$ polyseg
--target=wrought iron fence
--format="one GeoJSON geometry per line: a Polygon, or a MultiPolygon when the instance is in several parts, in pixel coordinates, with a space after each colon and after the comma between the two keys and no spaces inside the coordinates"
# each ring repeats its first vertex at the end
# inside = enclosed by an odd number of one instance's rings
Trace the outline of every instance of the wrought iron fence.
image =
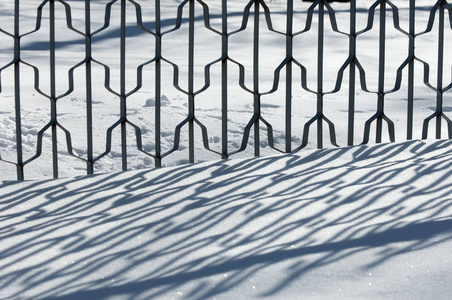
{"type": "Polygon", "coordinates": [[[17,0],[1,5],[2,15],[1,28],[0,108],[3,112],[0,160],[15,167],[18,180],[24,179],[24,168],[48,153],[51,157],[53,178],[59,177],[59,162],[63,155],[86,164],[85,172],[92,175],[97,164],[109,157],[120,159],[122,171],[129,169],[128,153],[134,149],[158,167],[182,148],[190,163],[196,162],[196,130],[200,130],[204,152],[225,159],[252,149],[255,156],[261,155],[261,149],[284,153],[296,152],[313,144],[308,135],[316,135],[315,146],[321,149],[327,136],[332,146],[366,143],[374,136],[375,142],[396,141],[396,131],[403,131],[403,139],[426,138],[433,133],[439,139],[443,130],[452,138],[452,122],[445,114],[450,108],[445,102],[452,84],[445,70],[450,66],[450,36],[452,27],[452,8],[447,0],[429,1],[375,1],[353,0],[348,3],[333,3],[323,0],[306,3],[299,0],[270,1],[258,0],[242,1],[212,0],[150,1],[119,0],[106,1],[72,0],[17,0]],[[70,100],[84,107],[71,128],[63,123],[65,116],[72,113],[70,100]],[[416,121],[415,105],[425,100],[435,102],[421,113],[416,121]],[[392,118],[388,115],[388,99],[403,106],[392,118]],[[108,121],[95,125],[98,114],[107,111],[116,111],[108,121]],[[232,126],[230,119],[244,113],[246,121],[232,126]],[[209,119],[199,116],[210,109],[217,114],[209,119]],[[356,108],[362,103],[366,105],[367,115],[357,118],[363,112],[356,108]],[[275,139],[274,121],[277,117],[280,130],[275,139]],[[84,146],[74,146],[74,136],[83,140],[84,146]],[[233,111],[232,106],[245,103],[242,107],[233,111]],[[101,136],[93,132],[103,126],[101,136]],[[429,126],[433,119],[436,123],[432,131],[429,126]],[[130,104],[141,100],[141,107],[130,104]],[[338,122],[331,119],[337,115],[341,115],[338,122]],[[51,106],[47,110],[42,98],[51,106]],[[425,97],[416,98],[416,91],[425,97]],[[297,111],[306,113],[302,118],[297,111]]]}

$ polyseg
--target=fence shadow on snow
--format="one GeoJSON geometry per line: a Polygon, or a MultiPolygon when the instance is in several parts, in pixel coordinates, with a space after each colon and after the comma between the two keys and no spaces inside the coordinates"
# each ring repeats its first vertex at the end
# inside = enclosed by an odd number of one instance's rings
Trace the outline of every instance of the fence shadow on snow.
{"type": "MultiPolygon", "coordinates": [[[[451,140],[428,143],[414,141],[403,143],[350,147],[308,152],[306,156],[288,155],[242,160],[238,163],[225,161],[177,167],[169,172],[158,170],[87,176],[72,179],[39,181],[26,185],[19,182],[8,182],[0,187],[1,199],[0,292],[8,299],[38,298],[43,299],[104,299],[121,295],[129,298],[152,299],[183,292],[183,296],[192,299],[206,299],[241,288],[243,295],[265,296],[280,295],[295,282],[306,294],[312,286],[303,283],[311,272],[343,271],[343,267],[335,268],[339,263],[356,260],[360,269],[352,272],[366,274],[381,265],[394,263],[394,258],[415,253],[417,261],[422,250],[450,241],[451,225],[450,179],[451,140]],[[286,276],[267,278],[270,271],[280,270],[286,276]]],[[[391,280],[405,280],[392,275],[391,280]]]]}

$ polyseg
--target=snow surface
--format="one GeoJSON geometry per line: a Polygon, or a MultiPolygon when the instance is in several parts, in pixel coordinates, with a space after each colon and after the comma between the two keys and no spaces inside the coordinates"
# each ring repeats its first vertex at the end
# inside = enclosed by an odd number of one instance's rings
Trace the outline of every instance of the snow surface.
{"type": "Polygon", "coordinates": [[[43,181],[7,182],[0,186],[2,197],[0,204],[0,299],[249,299],[256,298],[291,299],[449,299],[452,294],[452,164],[452,140],[420,141],[308,151],[299,154],[210,162],[193,165],[43,181]]]}
{"type": "MultiPolygon", "coordinates": [[[[406,128],[407,88],[404,80],[400,91],[386,97],[387,115],[395,122],[397,143],[316,150],[312,137],[307,149],[296,154],[243,159],[252,155],[252,140],[239,160],[211,161],[218,158],[204,151],[197,131],[196,160],[200,164],[151,170],[152,160],[134,150],[133,132],[128,132],[129,167],[135,171],[87,176],[85,163],[66,155],[63,134],[59,131],[59,154],[60,174],[64,179],[43,181],[38,179],[51,177],[50,133],[45,133],[42,157],[25,166],[25,177],[36,181],[14,182],[15,166],[0,161],[0,299],[245,299],[258,298],[285,299],[450,299],[452,295],[452,227],[451,172],[452,140],[403,142],[406,128]]],[[[32,69],[22,66],[21,77],[24,159],[36,154],[36,134],[49,120],[49,101],[34,91],[32,69]]],[[[75,153],[86,158],[84,72],[77,70],[74,93],[58,100],[58,120],[71,131],[75,153]]],[[[95,156],[105,151],[105,129],[118,120],[119,100],[103,88],[103,69],[95,65],[93,99],[95,156]]],[[[14,161],[16,156],[13,69],[2,71],[2,90],[0,94],[0,147],[2,159],[14,161]]],[[[174,127],[187,116],[187,98],[172,86],[172,69],[164,65],[162,142],[165,152],[173,146],[174,127]]],[[[67,69],[83,59],[83,39],[67,30],[61,4],[56,3],[58,36],[58,94],[67,90],[67,69]]],[[[153,68],[145,69],[144,79],[148,84],[128,99],[128,117],[143,129],[144,150],[153,152],[153,68]]],[[[229,147],[234,151],[240,143],[244,127],[252,115],[252,96],[239,89],[237,70],[230,66],[229,147]]],[[[212,86],[196,98],[196,114],[209,129],[212,148],[218,150],[221,143],[219,66],[212,68],[212,86]]],[[[135,68],[153,55],[153,39],[135,28],[133,10],[129,10],[128,37],[128,92],[136,85],[135,68]]],[[[48,24],[43,23],[40,32],[22,38],[22,60],[40,66],[42,91],[48,92],[48,24]]],[[[260,83],[263,91],[272,84],[274,69],[284,57],[284,39],[262,27],[261,34],[261,56],[260,83]]],[[[117,5],[113,5],[111,29],[95,38],[93,56],[112,67],[112,88],[118,89],[117,5]]],[[[349,39],[331,31],[326,21],[325,88],[333,88],[338,68],[346,58],[349,39]]],[[[297,86],[293,94],[294,146],[300,145],[303,124],[315,115],[316,97],[297,86]]],[[[262,115],[274,124],[276,146],[282,147],[284,139],[284,90],[282,86],[276,93],[262,98],[262,115]]],[[[358,39],[358,55],[366,71],[369,86],[376,86],[378,24],[375,28],[358,39]]],[[[325,98],[325,113],[336,124],[339,144],[346,145],[347,90],[343,88],[339,93],[325,98]]],[[[296,38],[297,58],[308,67],[308,86],[316,86],[316,23],[314,19],[313,30],[296,38]]],[[[166,36],[163,42],[165,56],[181,65],[181,82],[186,83],[186,21],[179,30],[166,36]]],[[[388,25],[387,86],[393,86],[395,70],[407,55],[406,38],[388,25]]],[[[436,109],[436,96],[418,79],[415,92],[414,138],[420,138],[422,121],[436,109]]],[[[197,22],[196,74],[201,78],[205,64],[219,57],[214,35],[202,29],[202,22],[197,22]]],[[[250,59],[252,27],[230,38],[230,56],[247,66],[247,84],[252,80],[250,59]]],[[[355,142],[361,143],[364,122],[376,112],[376,96],[357,90],[355,142]]],[[[416,54],[431,64],[430,82],[436,82],[436,58],[431,53],[437,34],[436,22],[432,32],[416,38],[416,54]]],[[[120,147],[116,143],[110,153],[95,164],[97,174],[121,170],[120,147]]],[[[21,2],[21,28],[25,33],[35,27],[36,1],[21,2]]],[[[284,1],[268,1],[275,29],[285,31],[284,1]]],[[[187,161],[187,135],[184,131],[180,150],[162,160],[165,166],[178,165],[187,161]]],[[[418,0],[416,31],[424,30],[433,0],[418,0]]],[[[245,1],[229,0],[231,29],[239,26],[245,1]]],[[[173,26],[177,1],[162,1],[162,16],[167,30],[173,26]]],[[[11,31],[12,0],[0,3],[0,27],[11,31]]],[[[2,66],[11,60],[12,39],[0,34],[0,62],[2,66]]],[[[339,28],[348,31],[347,3],[334,3],[339,28]]],[[[83,1],[68,0],[73,9],[74,27],[83,28],[83,1]]],[[[106,0],[92,1],[95,28],[101,27],[106,0]]],[[[401,26],[407,31],[408,1],[394,0],[399,8],[401,26]]],[[[359,0],[358,28],[366,27],[368,1],[359,0]]],[[[214,15],[220,11],[219,0],[205,0],[214,15]]],[[[450,92],[444,95],[444,111],[450,111],[450,92]]],[[[297,11],[304,11],[312,4],[296,1],[297,11]]],[[[303,29],[305,14],[295,20],[295,28],[303,29]]],[[[262,136],[262,154],[273,154],[262,136]]],[[[451,47],[450,31],[446,31],[446,50],[451,47]]],[[[211,24],[218,27],[221,20],[213,17],[211,24]]],[[[450,69],[450,58],[446,56],[445,70],[450,69]]],[[[153,11],[142,1],[144,12],[153,11]]],[[[422,74],[422,68],[416,64],[416,74],[422,74]]],[[[112,140],[117,141],[119,134],[115,129],[112,140]]],[[[196,81],[197,89],[204,84],[201,79],[196,81]]]]}

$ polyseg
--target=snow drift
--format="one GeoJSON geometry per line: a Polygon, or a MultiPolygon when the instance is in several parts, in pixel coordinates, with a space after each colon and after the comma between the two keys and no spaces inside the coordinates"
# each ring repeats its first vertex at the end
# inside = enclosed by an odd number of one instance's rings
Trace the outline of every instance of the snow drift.
{"type": "Polygon", "coordinates": [[[344,299],[447,299],[452,294],[452,223],[451,176],[452,140],[421,141],[309,151],[298,154],[206,163],[153,170],[145,170],[44,181],[6,182],[0,186],[1,199],[0,240],[0,299],[17,299],[242,299],[258,298],[287,299],[335,298],[344,299]]]}

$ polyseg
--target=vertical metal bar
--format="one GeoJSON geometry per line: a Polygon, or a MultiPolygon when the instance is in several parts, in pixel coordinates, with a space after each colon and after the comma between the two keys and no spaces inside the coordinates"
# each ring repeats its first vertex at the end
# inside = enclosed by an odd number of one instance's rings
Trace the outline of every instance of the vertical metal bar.
{"type": "Polygon", "coordinates": [[[57,132],[57,128],[56,124],[57,118],[56,95],[56,70],[55,47],[55,6],[54,0],[50,0],[49,5],[49,11],[50,45],[50,85],[51,117],[52,123],[51,127],[52,137],[52,143],[53,165],[53,177],[58,179],[58,165],[57,132]]]}
{"type": "Polygon", "coordinates": [[[85,0],[85,32],[86,36],[85,41],[86,62],[85,66],[86,74],[86,100],[87,104],[86,108],[87,120],[87,174],[94,174],[93,149],[93,124],[92,101],[92,67],[91,63],[92,57],[92,50],[91,27],[91,15],[90,0],[85,0]]]}
{"type": "MultiPolygon", "coordinates": [[[[444,59],[444,28],[445,22],[444,17],[444,1],[440,5],[439,10],[438,47],[438,56],[437,79],[437,110],[443,110],[443,91],[442,93],[443,85],[443,75],[444,65],[443,67],[444,59]]],[[[442,115],[440,113],[436,118],[436,138],[439,139],[441,138],[441,119],[442,115]]]]}
{"type": "Polygon", "coordinates": [[[285,110],[285,148],[286,146],[285,152],[289,154],[292,150],[292,111],[292,68],[293,48],[293,0],[287,0],[287,10],[286,33],[286,58],[290,59],[286,66],[286,92],[285,99],[286,97],[285,110]]]}
{"type": "Polygon", "coordinates": [[[156,57],[157,57],[155,69],[155,100],[156,98],[155,107],[155,152],[156,150],[155,159],[155,167],[160,169],[161,165],[161,107],[161,51],[162,47],[161,40],[161,21],[160,0],[155,0],[155,11],[156,33],[156,57]]]}
{"type": "Polygon", "coordinates": [[[348,146],[354,145],[354,127],[355,105],[355,100],[356,78],[356,23],[356,1],[350,1],[350,27],[349,54],[353,59],[350,64],[349,69],[349,90],[348,123],[348,146]]]}
{"type": "Polygon", "coordinates": [[[227,0],[222,0],[222,54],[224,58],[221,63],[222,71],[222,134],[222,159],[228,158],[228,91],[228,67],[227,63],[228,57],[228,35],[227,12],[227,0]]]}
{"type": "MultiPolygon", "coordinates": [[[[256,0],[254,8],[254,26],[253,49],[253,75],[254,109],[254,114],[260,115],[260,107],[259,84],[259,12],[259,2],[260,1],[256,0]]],[[[256,119],[254,126],[254,156],[260,156],[260,146],[259,119],[256,119]]]]}
{"type": "MultiPolygon", "coordinates": [[[[383,114],[384,108],[384,93],[385,71],[385,41],[386,35],[385,37],[386,31],[386,2],[382,1],[380,5],[380,26],[379,49],[379,67],[378,90],[378,111],[383,114]]],[[[382,118],[380,115],[377,119],[376,143],[381,143],[382,137],[382,118]]]]}
{"type": "Polygon", "coordinates": [[[22,137],[21,114],[20,82],[20,51],[19,12],[19,0],[15,0],[14,17],[14,83],[15,107],[16,134],[16,143],[17,163],[16,167],[17,177],[18,180],[24,180],[23,160],[22,137]]]}
{"type": "Polygon", "coordinates": [[[189,163],[194,163],[194,119],[193,121],[195,107],[194,106],[194,36],[195,14],[195,4],[194,0],[190,0],[189,7],[189,46],[188,77],[188,81],[189,101],[188,105],[189,115],[191,118],[189,121],[189,163]]]}
{"type": "MultiPolygon", "coordinates": [[[[412,59],[408,66],[408,100],[407,98],[408,103],[407,108],[407,140],[412,140],[413,136],[413,122],[414,100],[414,59],[412,59]]],[[[415,44],[415,0],[410,0],[409,17],[409,33],[410,37],[409,44],[409,56],[414,58],[415,44]]]]}
{"type": "Polygon", "coordinates": [[[323,148],[323,125],[322,121],[321,114],[323,114],[323,71],[324,39],[324,6],[323,2],[319,2],[319,10],[318,15],[319,13],[318,30],[318,46],[317,69],[317,113],[319,117],[317,120],[317,145],[318,149],[323,148]]]}
{"type": "Polygon", "coordinates": [[[126,128],[126,124],[125,120],[127,111],[126,110],[126,96],[125,98],[126,90],[126,0],[121,0],[121,9],[120,40],[120,112],[122,121],[121,124],[121,135],[122,157],[122,170],[127,172],[127,145],[126,128]]]}

